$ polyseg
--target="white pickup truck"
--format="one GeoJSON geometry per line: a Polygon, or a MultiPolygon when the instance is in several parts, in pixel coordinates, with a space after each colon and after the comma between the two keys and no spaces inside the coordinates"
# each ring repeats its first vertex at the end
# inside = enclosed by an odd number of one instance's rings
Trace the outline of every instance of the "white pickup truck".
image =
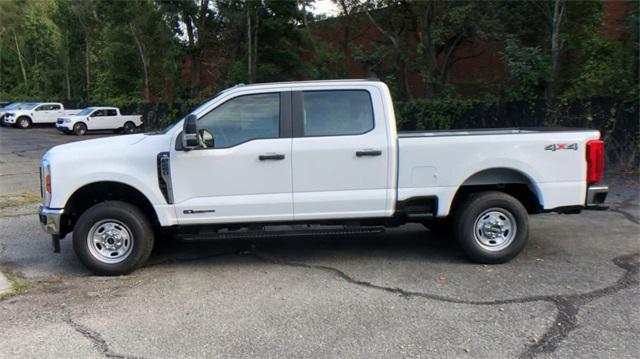
{"type": "Polygon", "coordinates": [[[450,227],[468,257],[480,263],[499,263],[511,259],[524,248],[529,233],[528,214],[547,212],[577,213],[584,208],[602,208],[609,188],[599,184],[603,171],[603,143],[597,130],[501,129],[489,130],[397,133],[392,98],[386,85],[378,81],[346,80],[247,85],[227,89],[180,121],[158,133],[139,134],[77,142],[54,147],[44,155],[41,165],[42,196],[40,219],[45,231],[53,235],[54,251],[59,251],[59,240],[73,231],[73,248],[82,262],[97,274],[112,275],[128,273],[146,262],[158,233],[170,231],[187,239],[371,233],[411,222],[434,226],[450,220],[450,227]]]}
{"type": "Polygon", "coordinates": [[[23,129],[29,128],[33,124],[45,124],[56,123],[57,118],[62,116],[75,114],[80,112],[82,110],[65,110],[63,105],[60,103],[23,103],[17,108],[6,112],[3,119],[3,123],[6,125],[16,126],[23,129]]]}
{"type": "Polygon", "coordinates": [[[135,132],[136,128],[142,125],[142,116],[138,115],[121,115],[119,108],[113,107],[87,107],[80,112],[74,115],[58,118],[56,124],[57,129],[64,133],[70,134],[73,133],[79,136],[83,135],[90,130],[115,130],[130,134],[135,132]]]}

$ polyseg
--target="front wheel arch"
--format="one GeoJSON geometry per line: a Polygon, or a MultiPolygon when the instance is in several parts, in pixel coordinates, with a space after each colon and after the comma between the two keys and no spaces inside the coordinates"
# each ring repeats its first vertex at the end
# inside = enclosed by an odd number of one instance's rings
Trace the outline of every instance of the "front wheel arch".
{"type": "Polygon", "coordinates": [[[149,200],[141,191],[130,185],[119,182],[111,181],[100,181],[87,184],[75,190],[66,202],[64,206],[64,212],[61,224],[61,233],[63,236],[72,231],[79,217],[89,208],[98,203],[108,201],[120,201],[129,203],[139,208],[149,219],[152,225],[159,226],[158,216],[153,206],[149,200]]]}

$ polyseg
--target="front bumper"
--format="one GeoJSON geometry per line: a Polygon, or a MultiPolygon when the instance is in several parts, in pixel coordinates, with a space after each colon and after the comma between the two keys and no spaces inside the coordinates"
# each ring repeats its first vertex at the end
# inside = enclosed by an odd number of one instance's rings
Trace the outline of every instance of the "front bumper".
{"type": "Polygon", "coordinates": [[[6,124],[14,124],[15,122],[15,117],[8,117],[5,115],[2,120],[3,123],[6,124]]]}
{"type": "Polygon", "coordinates": [[[56,209],[48,208],[40,204],[39,213],[39,219],[44,231],[50,234],[55,235],[60,235],[60,227],[61,219],[64,209],[56,209]]]}
{"type": "Polygon", "coordinates": [[[606,209],[609,207],[604,205],[608,192],[608,186],[602,185],[595,186],[588,186],[585,205],[585,209],[606,209]]]}

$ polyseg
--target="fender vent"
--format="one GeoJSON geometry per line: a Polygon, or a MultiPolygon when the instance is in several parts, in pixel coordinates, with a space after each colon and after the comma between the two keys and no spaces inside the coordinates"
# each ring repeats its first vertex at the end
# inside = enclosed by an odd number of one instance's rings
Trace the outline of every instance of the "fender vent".
{"type": "Polygon", "coordinates": [[[159,188],[168,204],[173,204],[173,196],[171,182],[170,159],[169,152],[163,152],[158,154],[157,158],[158,180],[159,188]]]}

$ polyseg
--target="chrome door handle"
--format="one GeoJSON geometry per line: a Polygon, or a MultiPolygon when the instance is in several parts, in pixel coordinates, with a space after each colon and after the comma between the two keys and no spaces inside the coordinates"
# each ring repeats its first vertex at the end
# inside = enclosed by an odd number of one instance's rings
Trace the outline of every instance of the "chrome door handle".
{"type": "Polygon", "coordinates": [[[370,156],[380,156],[382,153],[382,151],[378,150],[362,150],[360,151],[356,151],[356,155],[357,157],[370,156]]]}
{"type": "Polygon", "coordinates": [[[258,157],[260,161],[273,160],[281,160],[285,159],[285,155],[283,154],[263,154],[258,157]]]}

